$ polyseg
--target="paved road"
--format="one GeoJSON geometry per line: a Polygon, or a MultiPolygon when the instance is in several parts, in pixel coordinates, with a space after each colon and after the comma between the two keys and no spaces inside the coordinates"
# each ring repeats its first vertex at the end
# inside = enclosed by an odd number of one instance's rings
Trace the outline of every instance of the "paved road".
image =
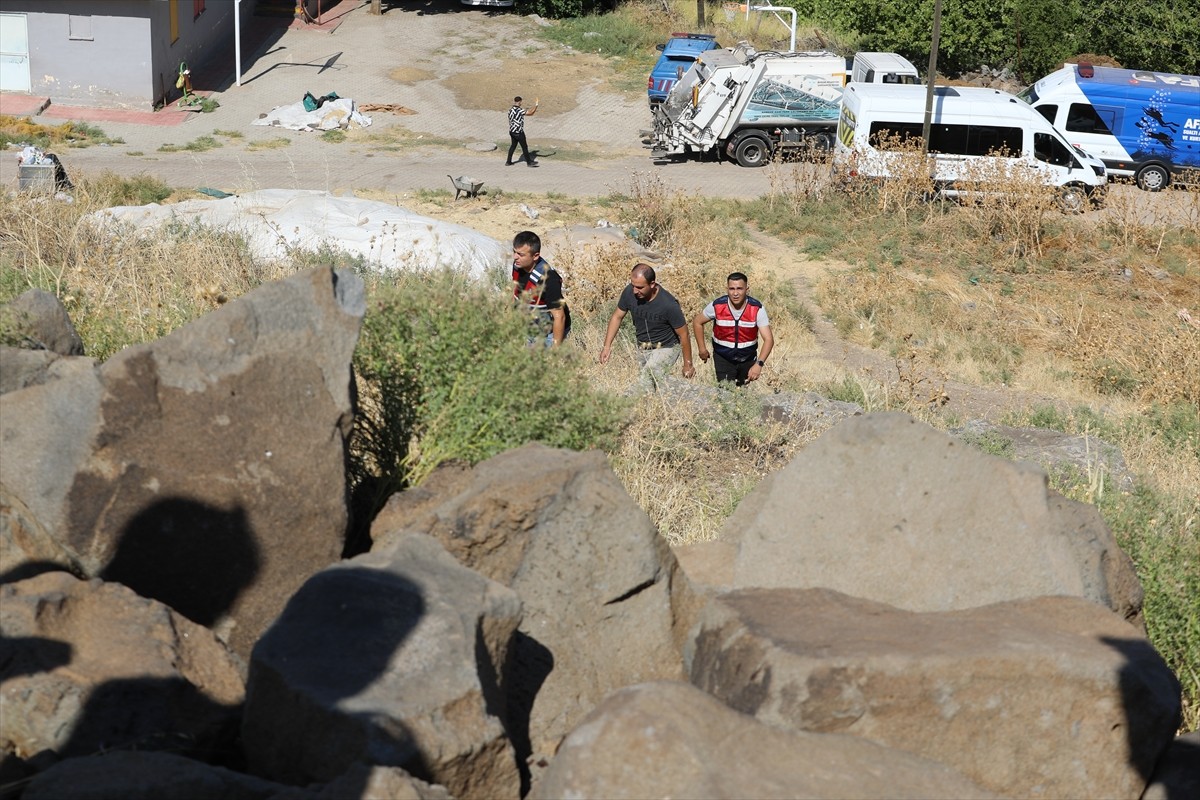
{"type": "MultiPolygon", "coordinates": [[[[418,188],[450,189],[449,175],[469,175],[485,182],[485,190],[557,192],[578,197],[627,190],[633,172],[658,173],[670,187],[713,196],[760,197],[769,187],[767,170],[748,170],[729,163],[652,163],[637,134],[650,123],[644,97],[614,91],[599,78],[583,85],[569,114],[547,109],[527,122],[531,147],[546,143],[596,153],[595,159],[566,161],[547,154],[538,168],[504,167],[504,152],[474,152],[466,144],[507,140],[505,114],[509,99],[536,75],[564,62],[560,46],[539,42],[534,19],[467,9],[452,0],[438,0],[420,7],[397,7],[379,17],[369,15],[365,4],[351,8],[333,33],[290,29],[258,54],[243,53],[243,86],[232,85],[213,96],[222,104],[214,113],[189,115],[184,123],[173,127],[117,122],[98,123],[108,136],[122,138],[126,144],[59,151],[70,174],[94,174],[105,170],[126,176],[148,172],[177,187],[206,186],[234,192],[259,188],[372,189],[401,194],[418,188]],[[451,143],[432,147],[406,145],[390,153],[377,144],[324,142],[319,135],[250,125],[262,112],[302,99],[306,90],[318,95],[333,91],[358,102],[397,103],[419,112],[411,117],[380,113],[363,133],[381,133],[395,125],[451,143]],[[454,93],[438,79],[402,83],[392,76],[397,68],[419,69],[433,76],[480,76],[509,70],[513,86],[488,109],[459,107],[454,93]],[[219,137],[226,145],[206,152],[158,153],[162,144],[182,145],[216,130],[240,132],[243,140],[219,137]],[[291,142],[280,149],[247,150],[247,144],[283,137],[291,142]]],[[[16,183],[15,158],[0,159],[0,182],[9,187],[16,183]]]]}

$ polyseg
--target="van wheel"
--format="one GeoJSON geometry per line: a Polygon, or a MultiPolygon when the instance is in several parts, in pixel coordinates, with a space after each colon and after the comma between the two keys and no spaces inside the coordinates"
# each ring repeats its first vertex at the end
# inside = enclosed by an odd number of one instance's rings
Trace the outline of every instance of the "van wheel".
{"type": "Polygon", "coordinates": [[[1059,191],[1058,203],[1062,211],[1069,214],[1079,214],[1085,211],[1089,203],[1089,198],[1084,186],[1077,184],[1066,184],[1059,191]]]}
{"type": "Polygon", "coordinates": [[[741,167],[761,167],[770,159],[771,147],[766,139],[757,135],[748,135],[738,140],[734,150],[734,158],[741,167]]]}
{"type": "Polygon", "coordinates": [[[1149,164],[1140,169],[1136,175],[1136,183],[1139,188],[1152,192],[1157,192],[1167,187],[1170,182],[1170,175],[1166,168],[1157,164],[1149,164]]]}

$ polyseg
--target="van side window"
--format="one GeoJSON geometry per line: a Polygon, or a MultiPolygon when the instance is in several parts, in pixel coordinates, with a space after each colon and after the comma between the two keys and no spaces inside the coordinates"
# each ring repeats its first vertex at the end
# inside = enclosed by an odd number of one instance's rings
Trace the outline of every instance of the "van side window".
{"type": "Polygon", "coordinates": [[[955,125],[934,125],[931,130],[930,150],[937,153],[972,156],[1005,155],[1020,155],[1023,151],[1023,129],[1015,127],[953,124],[955,125]]]}
{"type": "Polygon", "coordinates": [[[1076,167],[1080,166],[1068,148],[1056,137],[1048,133],[1034,132],[1034,156],[1038,160],[1058,166],[1071,167],[1076,167]]]}
{"type": "Polygon", "coordinates": [[[1069,107],[1065,129],[1069,132],[1103,134],[1111,134],[1111,130],[1092,105],[1088,103],[1072,103],[1069,107]]]}
{"type": "Polygon", "coordinates": [[[869,83],[873,83],[875,74],[873,69],[868,69],[865,73],[864,78],[864,82],[869,83]]]}
{"type": "Polygon", "coordinates": [[[892,150],[908,148],[915,146],[919,147],[921,142],[923,125],[919,123],[887,122],[878,121],[871,124],[870,129],[869,143],[871,147],[880,150],[892,150]]]}
{"type": "Polygon", "coordinates": [[[1035,110],[1039,112],[1047,121],[1053,125],[1058,111],[1058,106],[1055,104],[1050,104],[1037,107],[1035,110]]]}

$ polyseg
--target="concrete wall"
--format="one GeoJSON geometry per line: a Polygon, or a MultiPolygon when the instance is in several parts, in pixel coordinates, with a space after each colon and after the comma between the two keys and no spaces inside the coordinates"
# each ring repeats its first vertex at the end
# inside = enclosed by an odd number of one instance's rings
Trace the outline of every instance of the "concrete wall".
{"type": "MultiPolygon", "coordinates": [[[[26,13],[30,51],[31,94],[48,96],[58,104],[137,108],[148,110],[165,95],[178,96],[174,86],[180,62],[200,64],[216,49],[232,44],[234,0],[206,0],[205,12],[194,18],[192,0],[4,0],[4,12],[26,13]],[[71,38],[70,16],[90,17],[91,39],[71,38]],[[171,42],[170,3],[177,2],[179,38],[171,42]]],[[[253,13],[253,0],[241,3],[244,20],[253,13]]]]}

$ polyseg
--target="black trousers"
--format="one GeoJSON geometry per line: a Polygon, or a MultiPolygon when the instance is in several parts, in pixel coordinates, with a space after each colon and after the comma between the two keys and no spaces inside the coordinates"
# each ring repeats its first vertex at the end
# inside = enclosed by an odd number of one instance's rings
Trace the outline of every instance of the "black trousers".
{"type": "Polygon", "coordinates": [[[510,133],[511,144],[508,152],[507,163],[511,163],[516,149],[519,143],[522,150],[524,160],[528,163],[532,163],[533,159],[530,155],[527,145],[525,133],[523,131],[519,133],[510,133]]]}
{"type": "Polygon", "coordinates": [[[741,362],[732,362],[713,351],[713,359],[717,382],[735,382],[735,386],[744,386],[748,381],[748,372],[756,362],[754,358],[741,362]]]}

